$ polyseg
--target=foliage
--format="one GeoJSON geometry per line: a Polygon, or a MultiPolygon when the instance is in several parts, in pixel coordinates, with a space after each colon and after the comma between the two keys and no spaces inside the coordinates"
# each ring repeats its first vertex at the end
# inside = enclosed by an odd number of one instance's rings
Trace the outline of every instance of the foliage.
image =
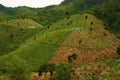
{"type": "Polygon", "coordinates": [[[39,72],[39,76],[42,75],[43,72],[50,72],[52,76],[54,69],[55,71],[55,64],[43,64],[45,65],[41,65],[38,71],[39,72]]]}
{"type": "Polygon", "coordinates": [[[57,65],[55,74],[52,76],[52,80],[71,80],[71,79],[72,75],[71,77],[72,73],[72,69],[70,65],[69,64],[65,64],[61,63],[62,64],[57,65]]]}
{"type": "Polygon", "coordinates": [[[28,76],[28,75],[30,72],[30,67],[27,63],[26,65],[26,62],[25,62],[18,57],[19,56],[13,55],[16,57],[9,57],[12,59],[8,61],[7,59],[7,61],[3,63],[4,62],[1,62],[1,59],[0,61],[1,63],[0,68],[0,75],[4,75],[2,74],[7,75],[10,77],[10,80],[27,80],[28,76]],[[2,67],[3,66],[5,67],[2,67]]]}
{"type": "Polygon", "coordinates": [[[117,50],[117,54],[120,55],[120,47],[118,47],[117,50]]]}
{"type": "MultiPolygon", "coordinates": [[[[4,55],[8,53],[17,49],[21,43],[25,43],[23,42],[25,41],[31,37],[35,34],[41,31],[43,29],[38,27],[38,28],[29,29],[29,28],[24,29],[26,28],[21,28],[21,25],[18,29],[18,27],[5,24],[0,24],[0,37],[1,35],[0,40],[0,45],[1,43],[0,48],[0,55],[4,55]]],[[[24,24],[26,24],[25,22],[24,24]]]]}
{"type": "Polygon", "coordinates": [[[68,56],[68,62],[70,63],[77,58],[77,54],[76,53],[72,53],[74,54],[68,56]]]}
{"type": "Polygon", "coordinates": [[[105,29],[106,29],[116,35],[118,35],[120,32],[120,28],[119,30],[120,26],[119,27],[120,23],[119,24],[120,19],[117,17],[120,17],[120,5],[118,1],[116,0],[115,2],[111,2],[113,1],[111,0],[112,1],[108,3],[106,2],[107,3],[97,5],[92,8],[91,11],[93,11],[93,14],[97,16],[99,18],[103,20],[106,25],[105,24],[105,29]]]}

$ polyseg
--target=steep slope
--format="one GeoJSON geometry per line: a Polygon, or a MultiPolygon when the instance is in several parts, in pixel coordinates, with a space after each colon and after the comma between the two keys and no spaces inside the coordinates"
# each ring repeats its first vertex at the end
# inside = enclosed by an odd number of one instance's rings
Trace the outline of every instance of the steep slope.
{"type": "Polygon", "coordinates": [[[58,48],[58,49],[53,57],[50,61],[51,62],[57,64],[63,62],[67,63],[68,61],[68,56],[72,55],[74,52],[77,56],[77,60],[76,58],[72,63],[73,65],[77,65],[89,63],[98,61],[102,61],[112,59],[117,59],[118,57],[118,55],[116,51],[116,48],[120,46],[120,40],[118,39],[114,36],[105,30],[104,31],[104,26],[102,22],[95,17],[91,15],[87,14],[85,14],[89,17],[88,18],[85,22],[86,23],[85,25],[85,29],[82,29],[80,25],[81,31],[73,31],[63,43],[62,43],[60,48],[58,48]],[[91,25],[91,22],[93,22],[93,25],[91,25]]]}
{"type": "MultiPolygon", "coordinates": [[[[22,62],[30,66],[31,68],[31,70],[36,71],[38,70],[39,66],[46,63],[51,59],[51,62],[58,63],[62,61],[65,60],[65,62],[67,62],[66,60],[67,56],[64,55],[68,54],[66,55],[72,54],[67,52],[69,52],[69,50],[74,51],[78,51],[78,59],[80,57],[79,55],[81,55],[81,51],[78,50],[80,49],[84,49],[88,51],[84,51],[82,52],[87,54],[87,53],[92,55],[91,50],[95,53],[92,53],[96,56],[98,55],[96,51],[101,51],[100,53],[105,49],[113,47],[112,48],[114,53],[109,53],[109,56],[107,56],[107,59],[113,59],[117,57],[117,55],[115,52],[116,47],[119,45],[119,40],[114,37],[114,36],[107,32],[103,29],[102,22],[100,21],[95,17],[91,15],[87,14],[76,14],[68,18],[66,18],[54,24],[47,29],[44,30],[35,35],[24,43],[16,50],[6,55],[1,56],[0,59],[0,68],[1,74],[8,73],[7,69],[11,69],[13,68],[17,65],[17,66],[21,66],[21,64],[17,64],[22,62]],[[83,40],[82,44],[78,45],[78,42],[77,42],[80,38],[83,39],[83,40]],[[78,30],[76,33],[75,29],[80,27],[81,31],[79,32],[78,30]],[[103,32],[106,32],[107,36],[108,37],[104,37],[103,35],[103,32]],[[92,39],[88,42],[85,42],[89,40],[87,39],[92,39]],[[88,16],[88,19],[86,19],[86,15],[88,16]],[[93,24],[91,26],[91,22],[92,20],[93,24]],[[3,72],[5,68],[6,71],[7,72],[3,72]],[[92,27],[93,31],[89,31],[91,30],[92,27]],[[71,42],[72,38],[74,40],[71,42]],[[102,43],[107,43],[105,44],[100,44],[102,43]],[[62,54],[59,52],[62,51],[62,54]],[[66,56],[63,58],[61,57],[66,56]],[[6,68],[3,67],[7,66],[6,68]],[[85,37],[83,36],[84,34],[85,36],[85,37]],[[113,42],[113,43],[111,42],[112,40],[113,42]],[[114,42],[115,40],[116,42],[116,43],[114,42]],[[15,66],[14,67],[10,67],[13,66],[15,66]],[[112,44],[115,43],[114,45],[112,44]],[[77,37],[81,37],[79,38],[77,37]],[[73,45],[72,43],[73,41],[73,45]],[[56,58],[56,62],[55,60],[56,58]],[[62,58],[63,60],[61,60],[62,58]],[[61,61],[59,61],[60,59],[61,61]],[[97,24],[99,25],[96,25],[97,24]],[[88,44],[90,45],[87,45],[88,44]]],[[[102,61],[100,59],[104,60],[104,58],[99,57],[98,61],[102,61]]],[[[75,62],[73,62],[73,64],[77,64],[75,60],[75,62]]],[[[83,63],[87,63],[83,61],[82,62],[83,63]]],[[[80,63],[81,61],[77,61],[78,62],[80,63]]],[[[81,58],[84,59],[84,58],[85,57],[81,58]]],[[[23,63],[22,67],[24,65],[23,63]]],[[[100,55],[102,54],[98,54],[100,55]]],[[[90,57],[89,55],[88,57],[90,57]]],[[[92,59],[91,61],[93,61],[92,59]]]]}
{"type": "Polygon", "coordinates": [[[119,37],[120,35],[120,31],[119,27],[120,29],[119,23],[120,25],[120,18],[117,17],[120,17],[120,2],[115,2],[117,3],[111,3],[113,4],[107,3],[106,3],[94,6],[94,7],[90,10],[94,12],[92,13],[97,16],[99,18],[104,21],[105,26],[105,30],[106,29],[119,37]]]}
{"type": "Polygon", "coordinates": [[[0,59],[1,66],[0,69],[3,69],[4,67],[4,65],[9,67],[11,67],[6,63],[12,63],[11,66],[14,65],[16,65],[16,63],[12,62],[12,60],[10,60],[10,56],[11,58],[12,59],[19,59],[26,62],[26,64],[30,65],[32,68],[32,70],[38,70],[39,66],[43,64],[48,62],[50,58],[54,55],[55,52],[61,44],[71,32],[71,30],[72,32],[77,25],[78,27],[80,23],[82,28],[83,27],[84,28],[85,21],[84,19],[84,15],[77,14],[79,15],[75,15],[70,18],[72,19],[65,18],[65,19],[58,22],[51,26],[50,27],[49,29],[45,29],[32,37],[23,44],[16,50],[13,52],[6,55],[1,56],[0,59]],[[71,20],[74,20],[73,25],[71,24],[71,20]],[[80,21],[78,20],[82,21],[78,24],[75,24],[80,21]]]}

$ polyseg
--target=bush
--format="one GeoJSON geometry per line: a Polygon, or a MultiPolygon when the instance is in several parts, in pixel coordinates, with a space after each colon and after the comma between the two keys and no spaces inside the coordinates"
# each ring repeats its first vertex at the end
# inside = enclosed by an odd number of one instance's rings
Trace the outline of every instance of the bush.
{"type": "Polygon", "coordinates": [[[77,54],[76,53],[72,53],[74,54],[68,56],[68,62],[70,63],[77,58],[77,54]]]}
{"type": "Polygon", "coordinates": [[[12,59],[7,62],[2,64],[2,66],[0,66],[0,77],[1,75],[5,75],[9,76],[9,80],[28,80],[28,76],[30,73],[30,67],[27,63],[26,65],[26,62],[25,62],[17,57],[17,58],[12,57],[10,58],[12,59]]]}
{"type": "Polygon", "coordinates": [[[39,76],[42,75],[43,72],[50,72],[51,76],[52,75],[54,70],[55,70],[55,64],[45,64],[41,66],[40,67],[38,71],[39,72],[39,76]]]}
{"type": "Polygon", "coordinates": [[[88,16],[86,14],[85,19],[88,19],[88,16]]]}
{"type": "Polygon", "coordinates": [[[62,63],[57,66],[55,71],[56,71],[54,75],[53,75],[51,80],[71,80],[71,75],[73,71],[71,66],[68,64],[64,64],[62,63]]]}
{"type": "Polygon", "coordinates": [[[91,22],[91,25],[93,25],[93,22],[91,22]]]}
{"type": "Polygon", "coordinates": [[[117,50],[117,54],[120,55],[120,47],[118,47],[117,50]]]}

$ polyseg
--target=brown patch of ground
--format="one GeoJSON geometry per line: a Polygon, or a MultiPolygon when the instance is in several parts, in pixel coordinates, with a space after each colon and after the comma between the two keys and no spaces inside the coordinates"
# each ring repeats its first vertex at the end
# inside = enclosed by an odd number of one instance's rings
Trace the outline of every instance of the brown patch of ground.
{"type": "MultiPolygon", "coordinates": [[[[112,80],[116,80],[116,75],[110,68],[103,64],[102,65],[94,64],[91,65],[90,63],[89,65],[85,65],[80,67],[74,68],[75,71],[73,77],[72,75],[72,80],[87,80],[85,79],[90,80],[103,80],[108,77],[112,80]]],[[[29,80],[51,80],[51,78],[50,73],[43,73],[42,76],[39,76],[38,73],[32,73],[29,80]]]]}
{"type": "Polygon", "coordinates": [[[116,80],[115,75],[112,71],[112,70],[107,67],[104,65],[90,65],[92,66],[88,65],[90,66],[84,66],[77,68],[76,68],[75,72],[76,78],[79,78],[79,80],[87,80],[85,79],[90,80],[104,80],[106,78],[108,78],[104,76],[108,76],[111,80],[116,80]]]}
{"type": "Polygon", "coordinates": [[[42,73],[41,77],[40,75],[39,77],[38,73],[32,73],[29,80],[50,80],[51,77],[49,72],[47,73],[42,73]]]}
{"type": "MultiPolygon", "coordinates": [[[[94,62],[102,61],[112,59],[117,59],[119,57],[117,53],[116,54],[116,49],[119,45],[120,47],[120,40],[116,38],[116,37],[105,30],[104,29],[102,24],[103,23],[98,20],[97,19],[95,23],[94,21],[94,25],[90,26],[92,25],[87,25],[86,29],[82,31],[73,31],[63,43],[58,49],[55,54],[51,59],[49,62],[49,63],[53,63],[57,64],[63,62],[68,63],[68,56],[74,53],[78,54],[77,55],[77,59],[76,59],[70,64],[75,65],[77,65],[89,63],[94,62]],[[100,26],[95,26],[98,25],[100,26]]],[[[88,22],[90,22],[89,20],[88,22]]]]}

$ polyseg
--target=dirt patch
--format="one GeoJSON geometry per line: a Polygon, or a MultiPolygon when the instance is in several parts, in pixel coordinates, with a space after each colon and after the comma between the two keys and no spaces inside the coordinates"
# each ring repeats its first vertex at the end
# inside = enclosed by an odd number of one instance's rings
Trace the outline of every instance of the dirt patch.
{"type": "Polygon", "coordinates": [[[72,65],[77,65],[77,66],[81,64],[85,64],[93,62],[103,61],[111,59],[117,59],[119,57],[117,53],[116,54],[116,49],[119,45],[120,47],[120,40],[118,39],[114,36],[108,32],[101,28],[96,28],[98,27],[94,28],[97,29],[91,33],[94,33],[95,31],[95,35],[90,35],[84,31],[83,32],[77,31],[73,31],[63,43],[58,49],[55,54],[51,59],[49,62],[49,63],[53,63],[57,64],[63,62],[68,63],[68,56],[74,53],[78,54],[77,59],[73,60],[72,65]]]}
{"type": "Polygon", "coordinates": [[[47,73],[42,73],[41,77],[40,75],[39,77],[38,73],[32,73],[29,80],[50,80],[51,77],[49,72],[47,73]]]}
{"type": "Polygon", "coordinates": [[[90,65],[88,66],[84,66],[76,68],[75,73],[76,77],[79,77],[80,80],[87,80],[85,79],[92,80],[103,80],[108,77],[112,80],[116,80],[115,75],[112,70],[104,65],[90,65]]]}

